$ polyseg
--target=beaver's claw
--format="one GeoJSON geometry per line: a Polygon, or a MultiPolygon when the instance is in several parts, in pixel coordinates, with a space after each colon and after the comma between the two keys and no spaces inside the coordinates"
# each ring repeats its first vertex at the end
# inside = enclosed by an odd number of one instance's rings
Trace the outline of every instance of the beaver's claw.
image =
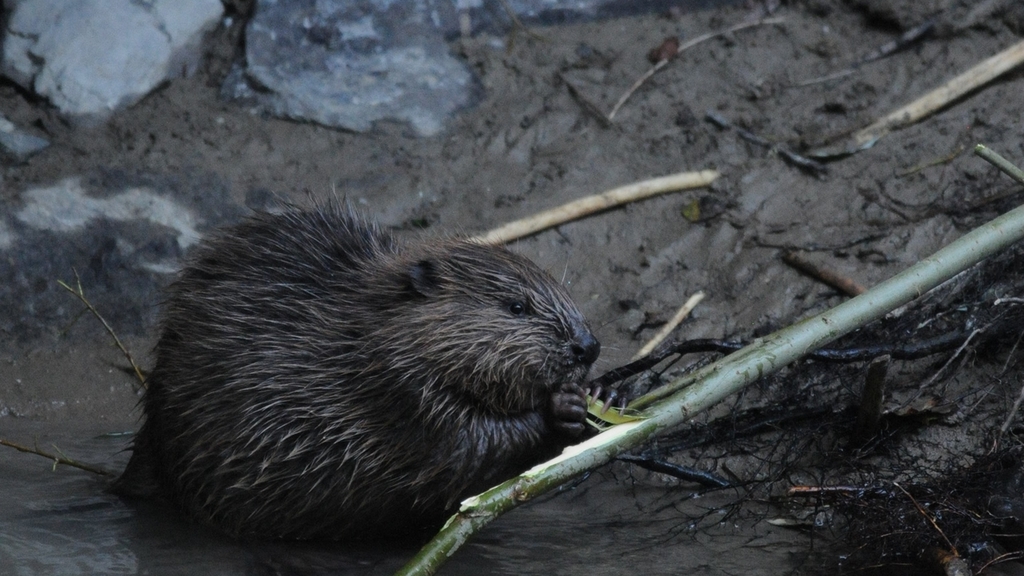
{"type": "Polygon", "coordinates": [[[590,398],[592,402],[601,402],[602,406],[601,413],[603,414],[613,407],[621,410],[625,408],[628,401],[626,394],[620,394],[616,388],[608,386],[604,386],[594,381],[587,386],[586,393],[590,398]]]}

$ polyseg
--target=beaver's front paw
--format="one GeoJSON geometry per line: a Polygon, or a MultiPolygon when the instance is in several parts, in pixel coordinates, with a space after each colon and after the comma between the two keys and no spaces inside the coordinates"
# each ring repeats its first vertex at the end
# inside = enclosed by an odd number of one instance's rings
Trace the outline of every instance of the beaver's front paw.
{"type": "Polygon", "coordinates": [[[573,384],[562,387],[559,391],[552,394],[550,408],[550,422],[553,429],[558,432],[572,438],[579,438],[586,429],[587,404],[584,390],[580,386],[573,384]]]}

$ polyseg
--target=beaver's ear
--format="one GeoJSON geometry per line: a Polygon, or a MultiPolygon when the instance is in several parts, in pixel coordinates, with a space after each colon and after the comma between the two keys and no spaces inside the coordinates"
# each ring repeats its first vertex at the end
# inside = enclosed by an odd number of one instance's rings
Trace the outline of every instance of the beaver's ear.
{"type": "Polygon", "coordinates": [[[436,294],[440,288],[440,280],[436,265],[435,263],[429,260],[422,260],[411,265],[407,271],[407,276],[410,288],[414,292],[422,296],[428,297],[436,294]]]}

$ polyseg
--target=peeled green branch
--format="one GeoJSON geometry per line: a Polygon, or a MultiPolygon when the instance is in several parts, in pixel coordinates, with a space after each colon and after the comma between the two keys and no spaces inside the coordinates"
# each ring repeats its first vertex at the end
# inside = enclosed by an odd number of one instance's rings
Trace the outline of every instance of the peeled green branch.
{"type": "Polygon", "coordinates": [[[981,144],[975,146],[975,154],[983,158],[998,168],[1012,178],[1022,184],[1024,184],[1024,170],[1022,170],[997,153],[981,144]]]}
{"type": "Polygon", "coordinates": [[[586,471],[603,465],[619,454],[642,444],[663,430],[677,426],[760,378],[780,369],[811,351],[877,319],[914,299],[993,254],[1024,238],[1024,205],[972,231],[928,258],[866,292],[825,312],[774,333],[692,374],[684,376],[630,404],[644,419],[615,426],[581,444],[567,448],[561,455],[477,496],[464,501],[461,509],[442,529],[397,575],[433,574],[476,530],[510,509],[550,490],[586,471]]]}

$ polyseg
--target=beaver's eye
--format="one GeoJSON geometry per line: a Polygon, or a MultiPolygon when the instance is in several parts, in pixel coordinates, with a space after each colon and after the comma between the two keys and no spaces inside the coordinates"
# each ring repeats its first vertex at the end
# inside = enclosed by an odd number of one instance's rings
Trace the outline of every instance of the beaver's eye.
{"type": "Polygon", "coordinates": [[[524,303],[518,301],[514,301],[508,304],[507,308],[510,313],[515,316],[520,316],[526,314],[526,307],[524,303]]]}

